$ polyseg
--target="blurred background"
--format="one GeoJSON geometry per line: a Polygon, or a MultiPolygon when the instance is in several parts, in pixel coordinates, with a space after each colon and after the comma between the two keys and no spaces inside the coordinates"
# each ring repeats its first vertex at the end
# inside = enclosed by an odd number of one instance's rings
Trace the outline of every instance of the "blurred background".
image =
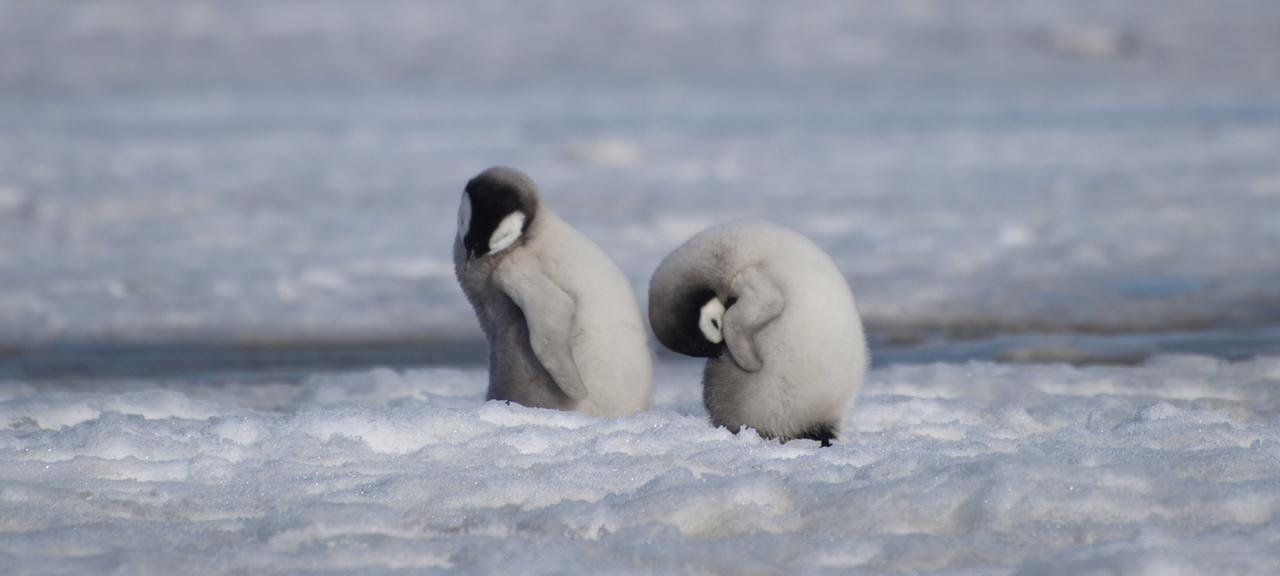
{"type": "Polygon", "coordinates": [[[460,2],[297,0],[0,1],[0,376],[29,378],[184,371],[273,371],[325,366],[479,364],[484,342],[451,273],[450,250],[461,189],[469,177],[495,163],[519,167],[539,182],[547,202],[619,261],[644,301],[649,274],[667,252],[703,227],[732,218],[763,216],[802,231],[832,253],[854,287],[879,363],[988,358],[1017,361],[1129,362],[1163,349],[1236,357],[1280,352],[1280,4],[1271,0],[861,1],[460,2]]]}

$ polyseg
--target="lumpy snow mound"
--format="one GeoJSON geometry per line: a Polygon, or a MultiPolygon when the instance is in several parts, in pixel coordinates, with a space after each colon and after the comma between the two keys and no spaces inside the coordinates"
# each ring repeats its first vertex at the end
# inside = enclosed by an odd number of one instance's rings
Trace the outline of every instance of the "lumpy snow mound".
{"type": "Polygon", "coordinates": [[[661,365],[654,411],[616,421],[483,401],[484,372],[444,370],[317,375],[302,385],[124,381],[89,393],[62,383],[0,383],[0,560],[6,574],[426,573],[452,570],[482,573],[685,573],[1280,574],[1280,357],[1230,364],[1199,357],[1161,357],[1135,368],[963,364],[895,367],[873,371],[841,442],[825,450],[809,440],[782,444],[710,427],[700,403],[695,364],[661,365]]]}

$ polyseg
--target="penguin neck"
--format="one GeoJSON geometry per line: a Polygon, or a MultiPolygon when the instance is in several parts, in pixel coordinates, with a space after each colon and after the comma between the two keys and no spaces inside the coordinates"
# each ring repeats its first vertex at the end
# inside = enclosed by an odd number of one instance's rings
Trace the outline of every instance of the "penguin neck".
{"type": "Polygon", "coordinates": [[[535,241],[539,237],[552,231],[565,226],[564,222],[557,214],[543,206],[538,206],[534,215],[523,234],[525,242],[535,241]]]}

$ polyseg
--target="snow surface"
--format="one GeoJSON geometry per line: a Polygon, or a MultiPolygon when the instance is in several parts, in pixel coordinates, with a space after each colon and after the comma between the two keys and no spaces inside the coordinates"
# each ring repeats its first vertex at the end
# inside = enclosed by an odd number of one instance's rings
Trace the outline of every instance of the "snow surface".
{"type": "Polygon", "coordinates": [[[1280,81],[1280,3],[1273,0],[815,1],[714,0],[462,2],[404,0],[0,0],[0,574],[565,573],[1280,574],[1280,564],[1280,81]],[[1136,361],[1161,348],[1257,359],[1230,364],[1200,356],[1161,356],[1133,368],[962,363],[874,369],[840,444],[824,450],[809,441],[782,445],[710,427],[700,403],[696,364],[659,364],[654,411],[617,421],[482,402],[485,374],[473,369],[332,373],[323,357],[388,343],[395,357],[426,341],[437,358],[479,351],[477,327],[448,263],[459,189],[472,174],[499,162],[523,168],[541,183],[548,203],[616,258],[643,298],[648,275],[667,252],[710,223],[762,215],[813,236],[849,277],[873,335],[921,344],[880,361],[983,358],[1136,361]],[[1012,333],[984,342],[936,336],[1012,333]],[[263,366],[268,350],[296,364],[263,366]],[[149,373],[150,379],[81,378],[149,373]]]}
{"type": "Polygon", "coordinates": [[[873,371],[841,442],[825,450],[809,440],[782,444],[710,427],[700,404],[696,364],[660,364],[654,411],[616,421],[483,401],[484,373],[441,369],[316,375],[302,384],[219,382],[116,382],[110,388],[12,382],[0,385],[0,562],[6,574],[428,573],[446,570],[491,574],[684,572],[689,573],[1202,574],[1273,574],[1280,570],[1280,357],[1231,364],[1197,356],[1164,356],[1139,367],[1010,366],[984,363],[901,366],[873,371]]]}

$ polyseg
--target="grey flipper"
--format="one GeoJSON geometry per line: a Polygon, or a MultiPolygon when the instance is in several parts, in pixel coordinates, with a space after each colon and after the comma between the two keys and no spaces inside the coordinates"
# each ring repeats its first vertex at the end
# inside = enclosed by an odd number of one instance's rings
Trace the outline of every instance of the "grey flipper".
{"type": "Polygon", "coordinates": [[[575,400],[581,401],[587,397],[588,391],[582,380],[572,352],[571,339],[576,306],[572,298],[541,271],[519,266],[503,265],[496,271],[495,276],[498,286],[523,312],[529,332],[529,341],[534,354],[564,394],[575,400]]]}
{"type": "Polygon", "coordinates": [[[764,367],[754,342],[756,333],[781,314],[785,306],[783,294],[775,282],[756,267],[742,272],[731,282],[730,293],[737,300],[724,315],[724,338],[729,351],[736,364],[747,372],[755,372],[764,367]]]}

